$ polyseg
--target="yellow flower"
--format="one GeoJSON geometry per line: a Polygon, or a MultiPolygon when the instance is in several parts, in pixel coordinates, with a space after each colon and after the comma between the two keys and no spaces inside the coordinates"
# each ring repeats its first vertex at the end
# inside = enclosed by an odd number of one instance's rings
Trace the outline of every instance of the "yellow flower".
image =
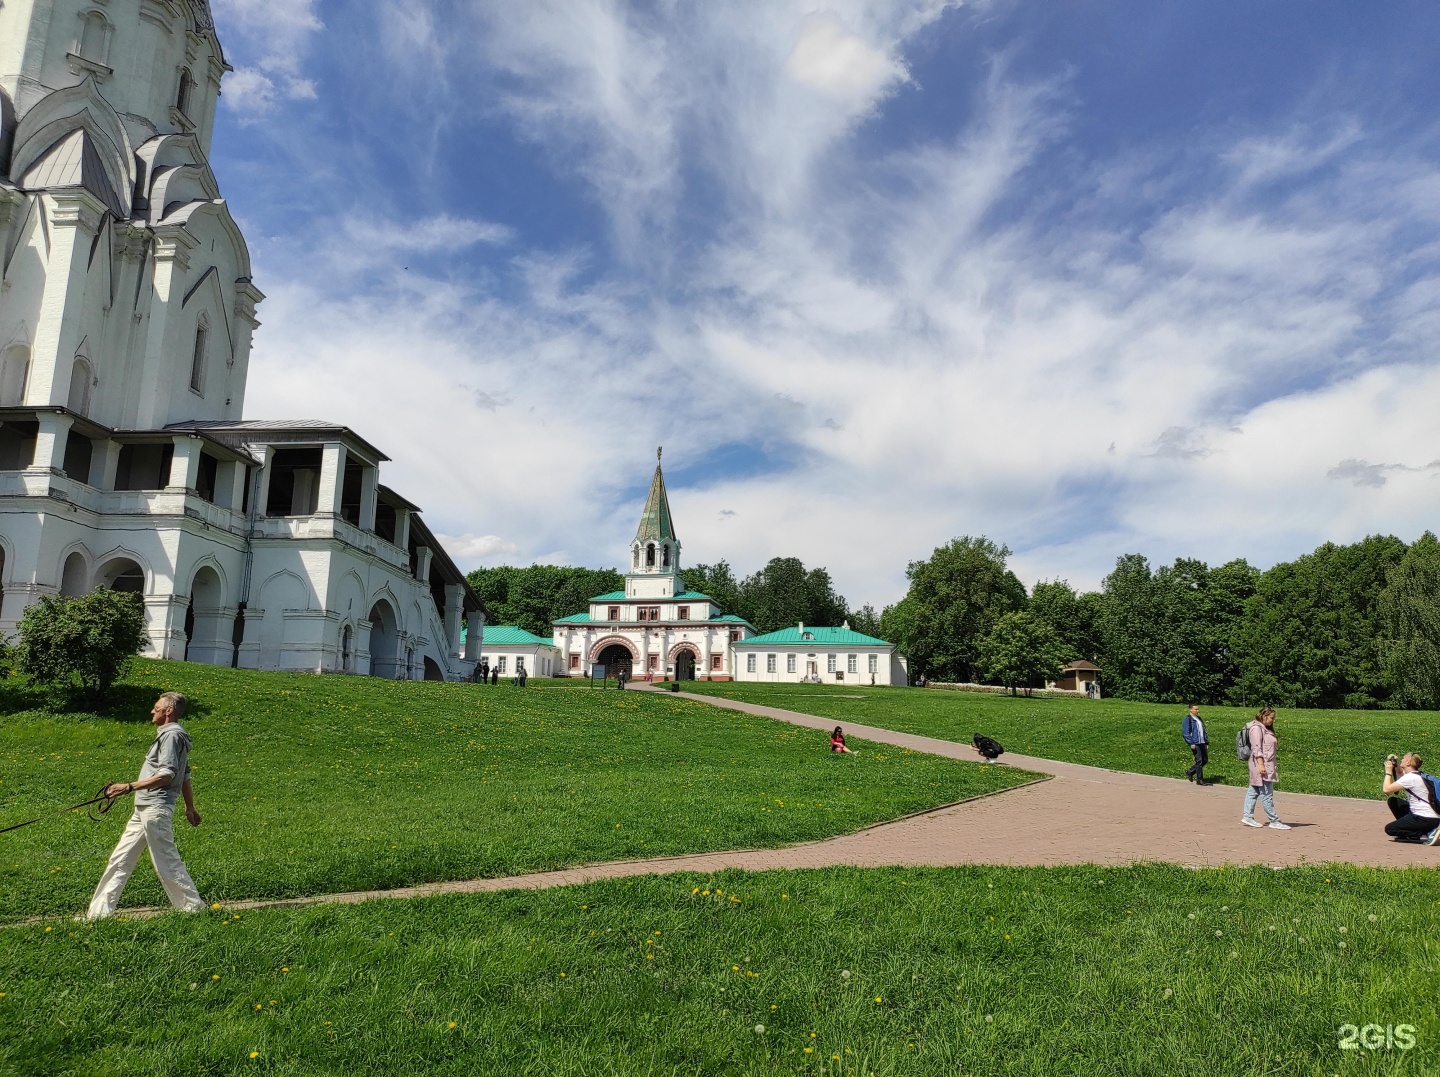
{"type": "Polygon", "coordinates": [[[258,1011],[262,1009],[262,1005],[260,1004],[256,1004],[254,1008],[258,1011]]]}
{"type": "Polygon", "coordinates": [[[216,903],[212,903],[212,909],[216,909],[220,908],[220,904],[217,901],[216,903]]]}
{"type": "Polygon", "coordinates": [[[219,981],[221,978],[217,973],[212,976],[212,981],[219,981]]]}
{"type": "Polygon", "coordinates": [[[452,1029],[457,1027],[457,1023],[453,1021],[448,1023],[448,1028],[452,1029]]]}
{"type": "Polygon", "coordinates": [[[692,889],[692,896],[699,893],[699,889],[700,888],[696,887],[692,889]]]}
{"type": "Polygon", "coordinates": [[[566,972],[562,972],[559,974],[561,978],[565,978],[566,976],[566,972]]]}
{"type": "Polygon", "coordinates": [[[282,973],[288,973],[290,971],[288,967],[282,967],[281,970],[282,973]]]}
{"type": "Polygon", "coordinates": [[[781,896],[783,900],[788,900],[788,894],[783,894],[783,892],[781,896]]]}
{"type": "Polygon", "coordinates": [[[258,1051],[252,1051],[248,1057],[253,1060],[257,1058],[259,1054],[258,1051]]]}
{"type": "Polygon", "coordinates": [[[879,1004],[883,1001],[882,997],[878,996],[874,1000],[875,1003],[879,1004]]]}
{"type": "Polygon", "coordinates": [[[45,933],[49,933],[53,931],[53,928],[47,926],[45,929],[45,933]]]}
{"type": "Polygon", "coordinates": [[[646,955],[647,959],[652,960],[654,959],[654,953],[650,953],[646,955]]]}
{"type": "Polygon", "coordinates": [[[814,1048],[808,1046],[804,1048],[804,1053],[812,1053],[814,1048]]]}

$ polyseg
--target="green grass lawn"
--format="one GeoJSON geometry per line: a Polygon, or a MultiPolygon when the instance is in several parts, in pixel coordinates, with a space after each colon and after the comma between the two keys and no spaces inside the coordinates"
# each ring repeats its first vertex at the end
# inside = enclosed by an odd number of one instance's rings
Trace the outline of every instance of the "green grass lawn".
{"type": "MultiPolygon", "coordinates": [[[[852,722],[966,743],[979,731],[995,738],[1009,750],[1053,759],[1150,774],[1182,777],[1192,758],[1180,735],[1184,706],[1059,697],[1020,697],[940,690],[720,682],[695,682],[687,690],[852,722]]],[[[1383,759],[1390,752],[1420,751],[1431,771],[1440,760],[1428,758],[1440,752],[1440,714],[1416,711],[1280,710],[1277,720],[1281,790],[1378,799],[1383,759]]],[[[1234,756],[1234,734],[1255,712],[1238,708],[1202,707],[1210,739],[1208,777],[1239,787],[1246,784],[1246,766],[1234,756]]]]}
{"type": "Polygon", "coordinates": [[[767,1074],[884,1075],[1284,1075],[1433,1074],[1440,1057],[1435,985],[1440,963],[1440,913],[1432,872],[1305,868],[1189,871],[1154,865],[1136,868],[861,870],[658,877],[553,890],[250,913],[0,929],[0,1072],[30,1075],[472,1075],[767,1074]],[[1342,1025],[1379,1026],[1380,1049],[1342,1050],[1342,1025]]]}
{"type": "MultiPolygon", "coordinates": [[[[104,715],[53,715],[37,709],[19,680],[0,681],[0,776],[0,826],[87,798],[106,780],[133,780],[154,733],[147,712],[160,690],[182,689],[195,705],[183,722],[194,738],[191,768],[203,827],[193,831],[177,816],[179,847],[206,900],[289,896],[508,874],[614,859],[778,845],[832,836],[927,807],[1006,787],[1028,777],[876,745],[859,757],[832,757],[822,734],[647,693],[546,687],[517,688],[242,672],[185,663],[140,662],[104,715]]],[[[83,909],[131,808],[127,799],[101,823],[71,814],[0,837],[0,920],[83,909]]],[[[165,902],[147,859],[126,893],[127,905],[165,902]]]]}

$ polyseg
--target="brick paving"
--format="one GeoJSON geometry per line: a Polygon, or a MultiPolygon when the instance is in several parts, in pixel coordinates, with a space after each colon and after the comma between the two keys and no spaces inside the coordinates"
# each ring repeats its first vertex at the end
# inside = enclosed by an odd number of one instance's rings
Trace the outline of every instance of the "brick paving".
{"type": "MultiPolygon", "coordinates": [[[[1239,824],[1244,787],[1197,787],[1182,779],[1127,773],[1006,753],[1003,764],[1049,776],[1044,780],[822,841],[775,849],[746,850],[605,863],[519,876],[438,883],[400,889],[313,896],[297,899],[226,902],[225,909],[241,910],[565,886],[606,879],[675,873],[836,867],[1001,865],[1040,866],[1166,862],[1195,868],[1228,865],[1284,866],[1336,862],[1375,867],[1434,867],[1440,864],[1440,849],[1392,842],[1380,830],[1390,816],[1383,801],[1276,792],[1277,809],[1294,830],[1253,829],[1239,824]]],[[[968,745],[856,724],[845,724],[847,738],[912,749],[976,764],[982,762],[968,745]]],[[[681,698],[825,731],[833,728],[834,720],[716,697],[678,693],[681,698]]],[[[124,916],[147,916],[163,910],[130,909],[124,916]]],[[[860,756],[843,762],[864,769],[864,745],[860,756]]]]}

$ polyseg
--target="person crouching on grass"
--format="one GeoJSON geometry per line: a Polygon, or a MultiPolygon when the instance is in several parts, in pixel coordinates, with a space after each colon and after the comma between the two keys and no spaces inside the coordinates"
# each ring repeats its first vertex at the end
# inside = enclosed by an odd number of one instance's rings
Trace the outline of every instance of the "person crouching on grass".
{"type": "Polygon", "coordinates": [[[830,740],[830,746],[833,753],[853,754],[858,755],[859,753],[847,747],[842,727],[837,725],[831,735],[830,740]]]}
{"type": "Polygon", "coordinates": [[[1387,757],[1385,764],[1385,776],[1382,782],[1382,792],[1393,795],[1386,801],[1394,817],[1384,828],[1387,835],[1400,841],[1414,841],[1433,846],[1440,842],[1440,804],[1436,804],[1433,790],[1422,774],[1423,765],[1420,755],[1409,753],[1399,760],[1393,755],[1387,757]]]}
{"type": "Polygon", "coordinates": [[[205,907],[176,848],[173,831],[173,817],[177,793],[184,798],[186,819],[197,828],[202,820],[194,805],[188,758],[192,740],[177,720],[184,715],[188,699],[179,692],[168,692],[160,696],[151,711],[151,723],[158,727],[156,737],[147,753],[137,781],[108,785],[105,795],[115,797],[135,793],[135,810],[110,858],[84,918],[92,920],[114,916],[121,895],[142,854],[148,847],[154,868],[173,906],[186,912],[201,911],[205,907]]]}

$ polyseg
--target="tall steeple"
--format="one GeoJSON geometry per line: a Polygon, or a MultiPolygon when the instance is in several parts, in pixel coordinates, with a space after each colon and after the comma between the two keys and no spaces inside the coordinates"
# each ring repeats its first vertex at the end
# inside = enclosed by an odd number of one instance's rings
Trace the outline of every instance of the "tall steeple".
{"type": "Polygon", "coordinates": [[[679,576],[680,541],[676,537],[661,466],[662,449],[657,449],[657,463],[651,485],[632,546],[631,584],[626,589],[633,594],[639,594],[632,582],[638,579],[649,579],[663,582],[659,591],[651,595],[652,587],[643,587],[647,598],[678,593],[684,588],[679,576]]]}

